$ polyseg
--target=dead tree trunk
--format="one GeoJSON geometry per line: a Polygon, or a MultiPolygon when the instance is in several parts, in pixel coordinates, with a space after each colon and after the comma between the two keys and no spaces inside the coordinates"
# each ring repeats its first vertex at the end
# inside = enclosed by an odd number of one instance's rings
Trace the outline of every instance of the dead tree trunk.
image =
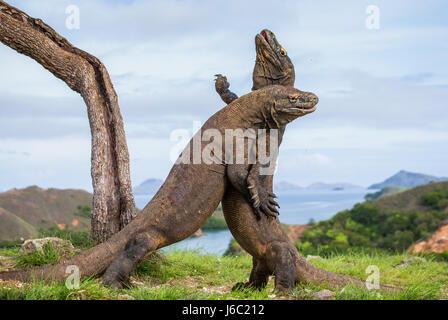
{"type": "Polygon", "coordinates": [[[119,107],[117,96],[107,71],[99,59],[75,47],[41,20],[32,18],[23,12],[0,0],[0,41],[18,52],[28,56],[36,61],[64,82],[73,90],[81,94],[87,106],[92,138],[91,168],[92,182],[94,191],[92,215],[92,237],[98,241],[103,241],[118,231],[131,221],[135,214],[135,206],[130,177],[129,156],[122,118],[119,107]]]}

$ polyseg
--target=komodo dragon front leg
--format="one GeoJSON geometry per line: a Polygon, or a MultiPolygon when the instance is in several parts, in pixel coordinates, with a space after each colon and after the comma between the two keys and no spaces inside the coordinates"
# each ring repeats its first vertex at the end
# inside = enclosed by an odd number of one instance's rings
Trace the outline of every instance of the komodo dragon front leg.
{"type": "Polygon", "coordinates": [[[270,192],[263,186],[262,181],[265,176],[260,176],[260,164],[256,163],[248,166],[246,165],[229,165],[227,168],[227,175],[230,183],[239,193],[245,197],[248,202],[252,204],[254,212],[258,219],[260,219],[262,214],[275,218],[279,213],[276,207],[280,207],[278,203],[274,199],[278,197],[274,193],[270,192]]]}
{"type": "Polygon", "coordinates": [[[230,104],[232,101],[237,99],[238,97],[237,95],[229,90],[230,85],[227,81],[227,77],[220,75],[222,74],[216,74],[218,75],[214,75],[217,77],[215,81],[215,88],[217,92],[220,96],[223,101],[227,104],[230,104]]]}

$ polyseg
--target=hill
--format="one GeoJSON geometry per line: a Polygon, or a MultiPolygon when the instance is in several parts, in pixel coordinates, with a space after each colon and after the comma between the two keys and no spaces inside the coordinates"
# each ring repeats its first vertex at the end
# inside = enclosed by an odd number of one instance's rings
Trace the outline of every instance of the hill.
{"type": "Polygon", "coordinates": [[[134,188],[134,194],[155,194],[161,186],[162,185],[164,181],[159,179],[155,179],[151,178],[146,180],[142,183],[134,188]]]}
{"type": "Polygon", "coordinates": [[[406,190],[408,189],[404,187],[394,186],[396,185],[391,185],[383,188],[380,191],[372,193],[368,193],[368,194],[364,196],[365,200],[370,201],[376,200],[387,195],[390,195],[395,194],[406,190]]]}
{"type": "Polygon", "coordinates": [[[422,202],[422,196],[430,192],[439,191],[444,192],[448,192],[448,181],[443,181],[445,182],[431,183],[413,188],[402,192],[385,196],[378,199],[374,202],[379,209],[384,210],[398,210],[404,212],[410,212],[414,211],[419,212],[426,212],[432,209],[430,206],[426,205],[422,202]]]}
{"type": "Polygon", "coordinates": [[[90,227],[89,209],[92,203],[92,195],[84,190],[80,190],[68,189],[64,190],[51,188],[46,190],[36,186],[32,186],[24,189],[13,189],[6,192],[0,193],[0,239],[5,240],[10,240],[17,239],[21,237],[28,238],[36,235],[40,228],[48,228],[58,225],[63,228],[68,226],[79,231],[89,229],[90,227]]]}
{"type": "Polygon", "coordinates": [[[14,240],[16,239],[23,238],[25,239],[32,238],[38,235],[38,232],[36,228],[24,220],[8,211],[3,208],[0,208],[0,241],[14,240]]]}
{"type": "Polygon", "coordinates": [[[412,188],[421,185],[427,184],[431,182],[437,182],[444,181],[448,180],[446,177],[441,177],[443,178],[422,174],[418,173],[414,173],[401,170],[401,171],[389,178],[382,182],[371,185],[368,189],[381,189],[387,186],[393,185],[408,188],[412,188]]]}

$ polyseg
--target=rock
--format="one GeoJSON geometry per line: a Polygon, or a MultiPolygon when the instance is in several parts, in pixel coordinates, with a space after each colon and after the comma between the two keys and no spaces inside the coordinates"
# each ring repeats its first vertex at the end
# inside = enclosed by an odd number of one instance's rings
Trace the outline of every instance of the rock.
{"type": "Polygon", "coordinates": [[[444,225],[437,230],[428,240],[418,242],[412,247],[411,252],[412,254],[425,253],[443,253],[444,251],[448,252],[448,225],[444,225]]]}
{"type": "Polygon", "coordinates": [[[427,263],[427,260],[421,257],[410,257],[412,258],[407,258],[405,259],[399,264],[393,266],[395,269],[395,267],[402,268],[406,268],[411,265],[419,262],[422,263],[427,263]]]}
{"type": "Polygon", "coordinates": [[[325,289],[318,292],[315,292],[314,295],[315,299],[320,300],[329,300],[334,298],[334,293],[329,290],[325,289]]]}
{"type": "Polygon", "coordinates": [[[314,259],[323,260],[323,258],[319,256],[311,255],[307,255],[306,260],[309,261],[314,259]]]}
{"type": "Polygon", "coordinates": [[[25,241],[21,246],[19,253],[22,254],[31,254],[37,251],[43,254],[44,252],[43,250],[44,246],[50,245],[64,255],[74,253],[76,250],[70,241],[54,237],[46,237],[48,238],[34,239],[30,239],[25,241]]]}
{"type": "Polygon", "coordinates": [[[119,295],[117,296],[118,300],[136,300],[136,298],[132,296],[127,294],[122,294],[124,295],[119,295]]]}
{"type": "Polygon", "coordinates": [[[190,236],[193,238],[200,237],[204,235],[203,231],[201,230],[203,229],[199,229],[192,235],[190,236]]]}

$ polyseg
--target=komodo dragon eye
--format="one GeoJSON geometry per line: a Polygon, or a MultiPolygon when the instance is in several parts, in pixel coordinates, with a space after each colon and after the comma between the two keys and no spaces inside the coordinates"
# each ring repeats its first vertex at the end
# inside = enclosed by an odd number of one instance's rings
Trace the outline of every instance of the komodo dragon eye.
{"type": "Polygon", "coordinates": [[[299,95],[297,94],[292,94],[294,95],[289,95],[288,98],[291,103],[293,103],[297,101],[299,97],[299,95]]]}
{"type": "Polygon", "coordinates": [[[286,56],[287,54],[287,52],[282,46],[280,52],[282,56],[286,56]]]}

